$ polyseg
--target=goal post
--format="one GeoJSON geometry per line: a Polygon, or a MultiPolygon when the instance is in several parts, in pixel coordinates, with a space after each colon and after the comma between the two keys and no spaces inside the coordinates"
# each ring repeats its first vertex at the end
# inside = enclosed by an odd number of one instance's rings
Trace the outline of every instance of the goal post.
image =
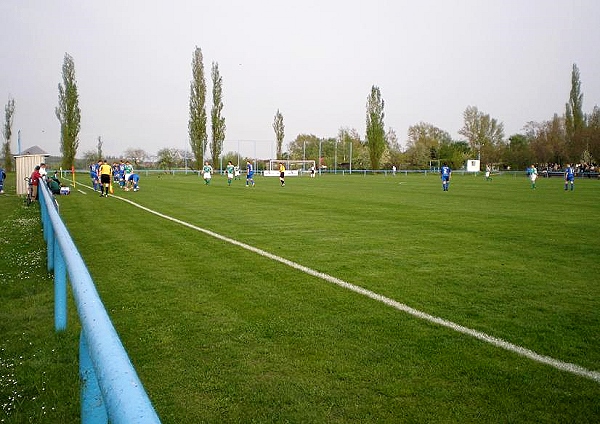
{"type": "Polygon", "coordinates": [[[305,173],[309,173],[311,168],[316,169],[316,160],[308,160],[274,159],[270,159],[268,164],[268,168],[264,172],[264,176],[279,176],[279,164],[283,163],[285,167],[285,176],[299,176],[305,173]]]}

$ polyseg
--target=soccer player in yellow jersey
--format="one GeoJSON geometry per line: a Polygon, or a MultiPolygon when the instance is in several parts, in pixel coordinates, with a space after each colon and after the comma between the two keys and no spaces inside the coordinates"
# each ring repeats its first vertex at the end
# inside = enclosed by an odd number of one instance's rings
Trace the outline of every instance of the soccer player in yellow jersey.
{"type": "Polygon", "coordinates": [[[280,177],[279,176],[280,182],[282,187],[285,186],[285,167],[283,163],[280,163],[279,167],[280,177]]]}
{"type": "Polygon", "coordinates": [[[111,184],[112,172],[112,167],[104,159],[102,165],[100,165],[98,173],[100,177],[101,188],[101,192],[100,197],[108,197],[110,182],[111,184]]]}

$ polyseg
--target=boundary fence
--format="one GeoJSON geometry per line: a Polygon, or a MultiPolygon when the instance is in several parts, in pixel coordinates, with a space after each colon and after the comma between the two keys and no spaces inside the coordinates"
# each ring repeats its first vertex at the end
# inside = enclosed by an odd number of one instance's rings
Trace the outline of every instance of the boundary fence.
{"type": "Polygon", "coordinates": [[[105,424],[109,422],[115,424],[146,424],[161,423],[126,352],[108,315],[85,264],[58,213],[53,196],[44,184],[39,185],[39,196],[44,238],[47,244],[47,257],[48,271],[54,271],[55,327],[56,332],[65,330],[67,325],[67,274],[68,274],[81,326],[79,349],[79,362],[81,414],[81,422],[85,424],[105,424]]]}

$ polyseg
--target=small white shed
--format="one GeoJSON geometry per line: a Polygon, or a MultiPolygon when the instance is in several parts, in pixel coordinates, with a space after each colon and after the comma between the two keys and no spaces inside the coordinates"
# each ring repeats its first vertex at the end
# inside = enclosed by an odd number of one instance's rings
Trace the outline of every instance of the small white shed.
{"type": "Polygon", "coordinates": [[[467,165],[466,168],[467,172],[478,172],[481,170],[480,167],[480,160],[476,160],[470,159],[467,161],[467,165]]]}
{"type": "Polygon", "coordinates": [[[16,165],[16,195],[25,195],[27,192],[28,186],[25,178],[30,176],[36,166],[46,161],[45,158],[51,156],[36,145],[24,150],[19,154],[14,156],[16,165]]]}

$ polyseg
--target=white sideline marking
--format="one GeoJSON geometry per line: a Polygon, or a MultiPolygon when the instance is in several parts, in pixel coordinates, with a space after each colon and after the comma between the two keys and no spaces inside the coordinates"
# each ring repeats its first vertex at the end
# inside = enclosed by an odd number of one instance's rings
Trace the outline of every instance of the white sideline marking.
{"type": "Polygon", "coordinates": [[[590,370],[575,364],[562,361],[539,354],[529,349],[511,343],[504,340],[487,334],[426,313],[415,309],[392,299],[326,274],[307,267],[260,249],[208,230],[150,209],[125,198],[112,195],[116,198],[155,215],[203,233],[218,239],[237,246],[286,265],[310,275],[321,279],[383,303],[413,316],[475,338],[540,363],[548,365],[557,369],[600,382],[600,372],[590,370]]]}

